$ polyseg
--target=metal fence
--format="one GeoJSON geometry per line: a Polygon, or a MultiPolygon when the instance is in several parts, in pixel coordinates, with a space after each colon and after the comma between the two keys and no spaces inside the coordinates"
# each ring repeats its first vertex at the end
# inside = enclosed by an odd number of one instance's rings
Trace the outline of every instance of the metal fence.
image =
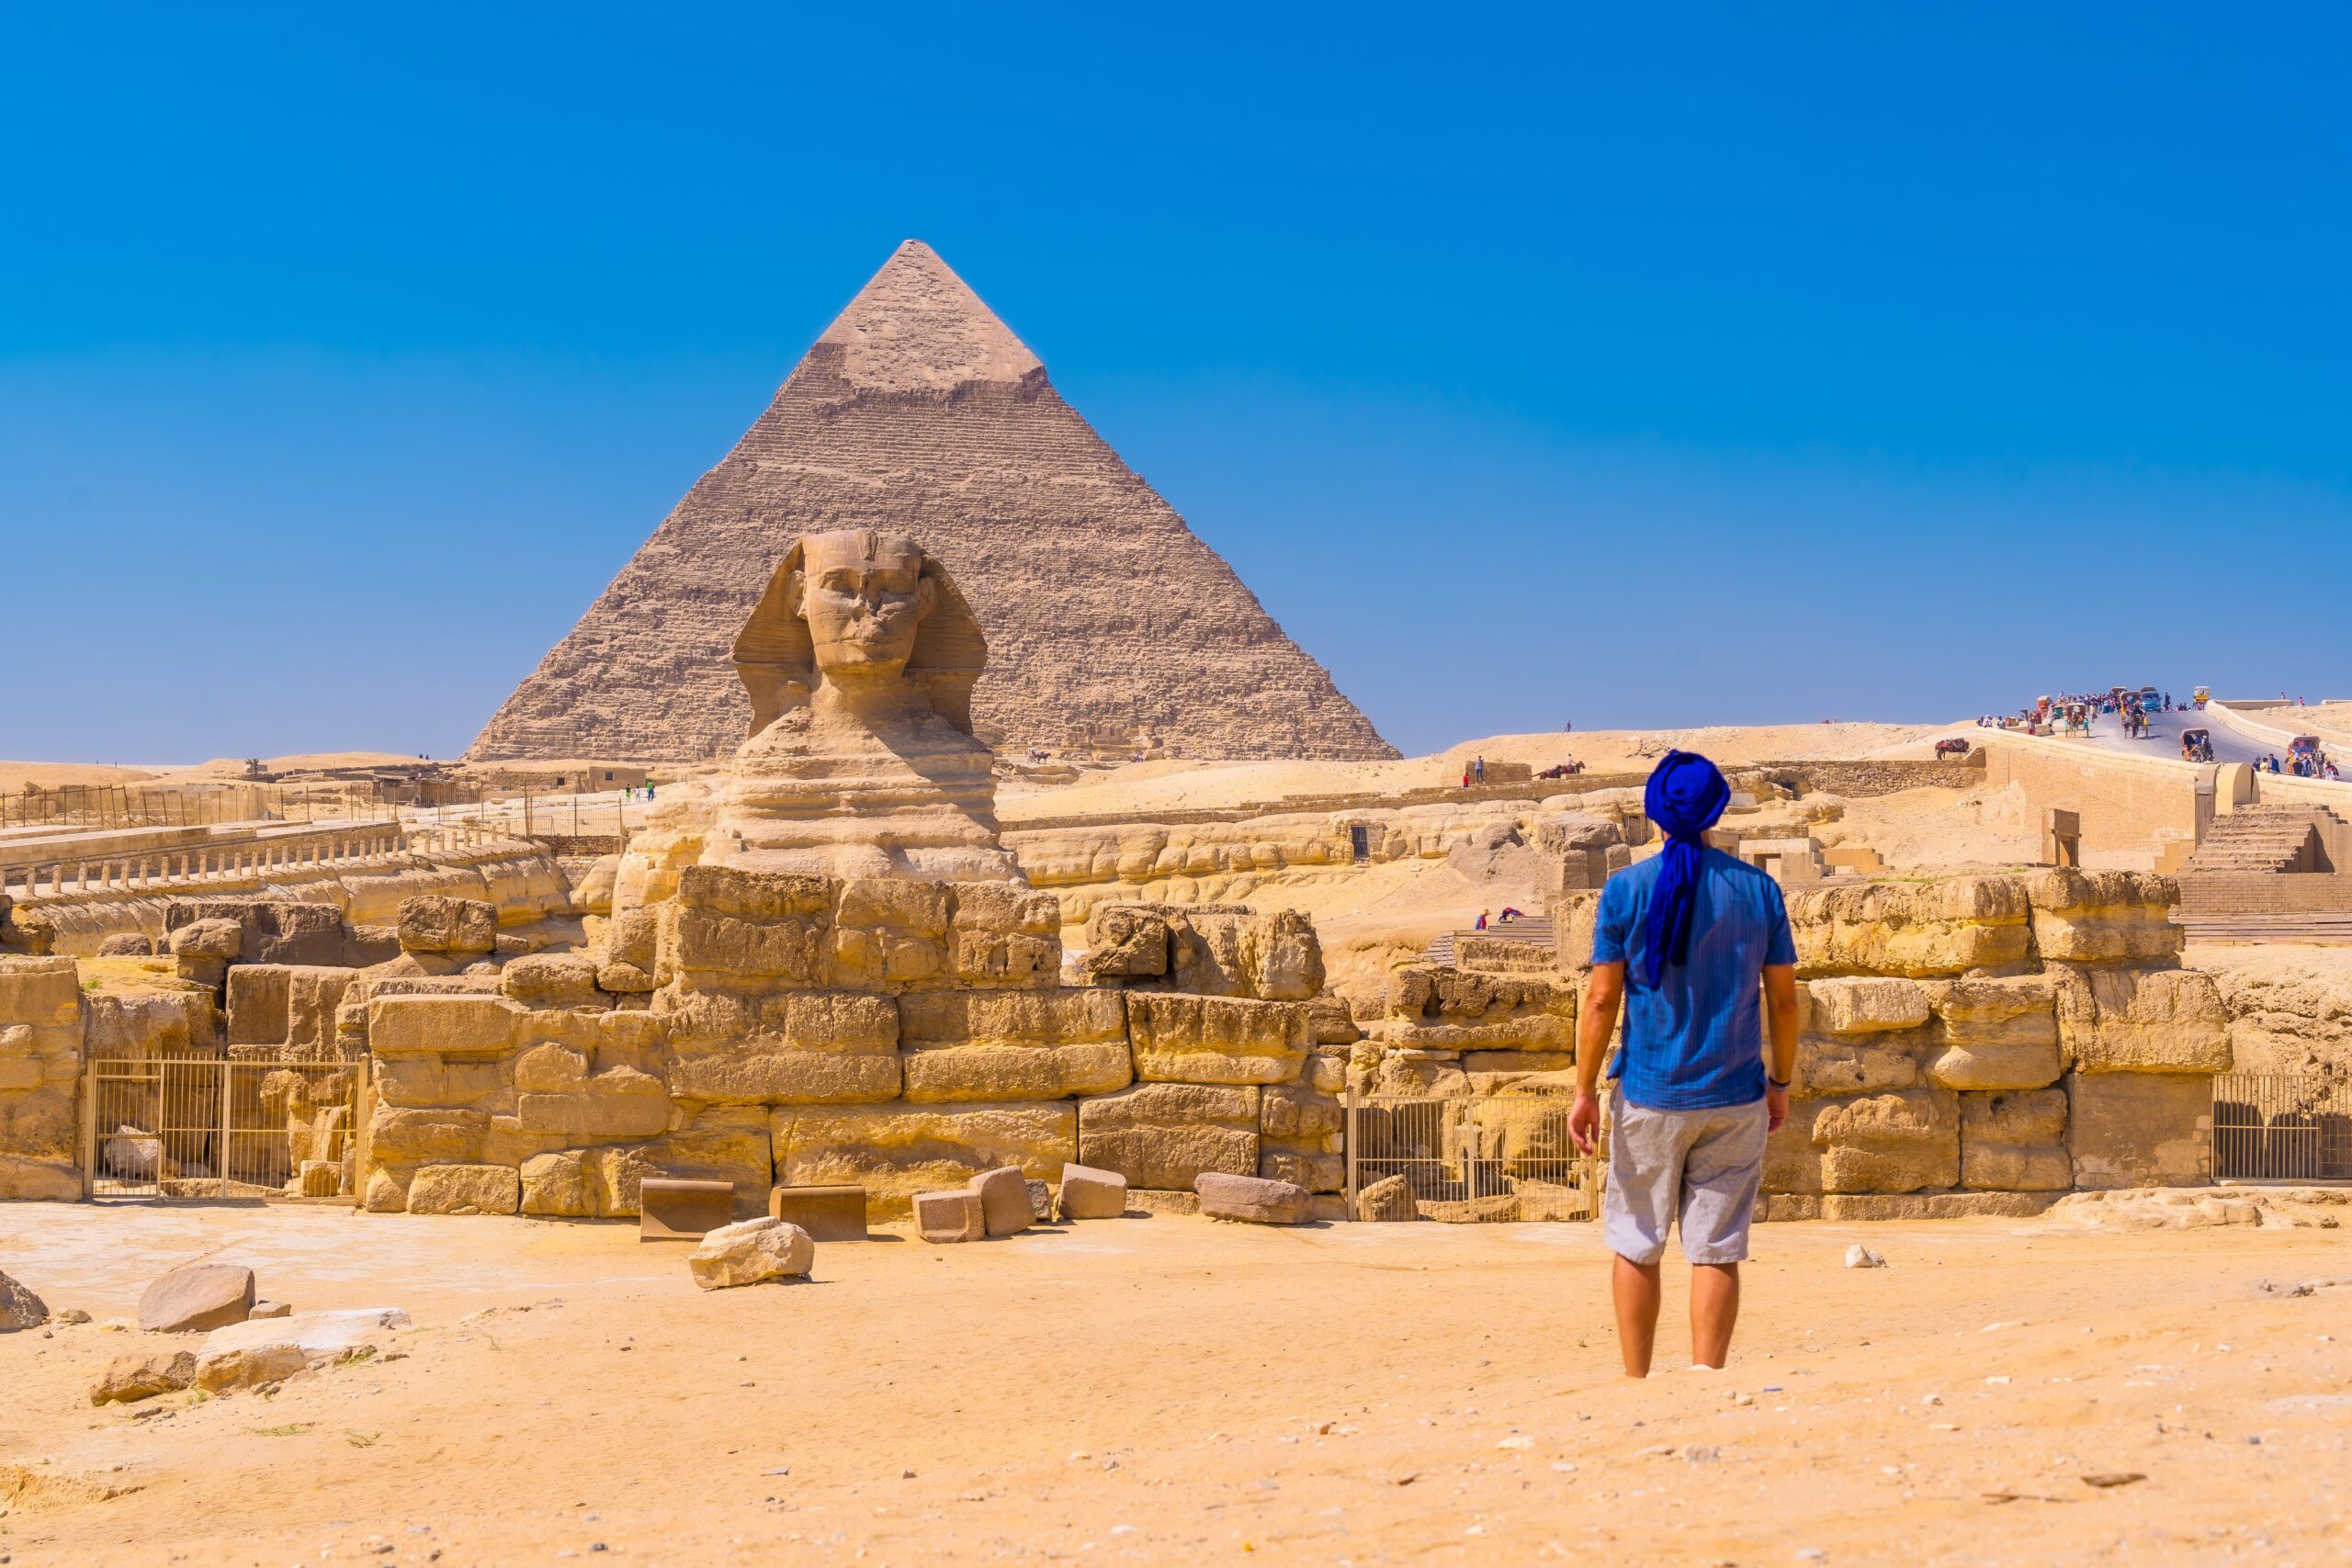
{"type": "Polygon", "coordinates": [[[1347,1205],[1351,1217],[1359,1214],[1358,1196],[1379,1182],[1400,1178],[1419,1217],[1452,1222],[1591,1220],[1598,1215],[1600,1174],[1598,1161],[1577,1151],[1567,1131],[1572,1093],[1508,1089],[1492,1095],[1449,1098],[1365,1096],[1351,1091],[1347,1099],[1347,1205]]]}
{"type": "Polygon", "coordinates": [[[85,1072],[82,1149],[84,1195],[93,1199],[236,1198],[276,1201],[304,1199],[355,1202],[354,1142],[365,1064],[191,1057],[91,1060],[85,1072]]]}
{"type": "Polygon", "coordinates": [[[2226,1179],[2321,1181],[2352,1181],[2352,1086],[2312,1075],[2231,1074],[2214,1077],[2212,1121],[2216,1178],[2226,1179]]]}

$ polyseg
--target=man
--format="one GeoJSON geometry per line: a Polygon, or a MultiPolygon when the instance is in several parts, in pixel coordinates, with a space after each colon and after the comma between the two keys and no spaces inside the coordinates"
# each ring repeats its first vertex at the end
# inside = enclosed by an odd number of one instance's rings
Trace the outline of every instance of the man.
{"type": "Polygon", "coordinates": [[[1660,1303],[1660,1263],[1669,1224],[1679,1224],[1681,1251],[1692,1267],[1690,1306],[1693,1369],[1724,1366],[1739,1305],[1739,1263],[1745,1259],[1767,1136],[1785,1122],[1798,1037],[1793,946],[1781,890],[1768,874],[1703,842],[1729,800],[1729,786],[1711,761],[1671,750],[1647,780],[1645,814],[1667,835],[1663,852],[1609,878],[1599,904],[1589,984],[1578,1029],[1578,1089],[1568,1125],[1578,1148],[1593,1153],[1601,1118],[1595,1088],[1622,1002],[1625,1004],[1623,1044],[1616,1055],[1603,1235],[1614,1253],[1612,1290],[1624,1370],[1632,1378],[1648,1375],[1660,1303]],[[1765,1062],[1759,1023],[1759,978],[1770,1013],[1770,1059],[1765,1062]]]}

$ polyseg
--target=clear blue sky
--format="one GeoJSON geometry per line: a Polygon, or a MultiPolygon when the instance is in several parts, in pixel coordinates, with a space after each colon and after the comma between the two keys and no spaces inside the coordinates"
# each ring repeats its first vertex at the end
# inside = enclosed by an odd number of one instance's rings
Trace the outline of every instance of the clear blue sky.
{"type": "Polygon", "coordinates": [[[0,756],[142,761],[360,746],[452,755],[755,414],[815,333],[902,237],[931,241],[1046,360],[1057,383],[1408,751],[1504,729],[1974,714],[2072,682],[2352,694],[2344,610],[2352,526],[2352,23],[2341,6],[2048,6],[1307,8],[384,6],[13,7],[0,24],[0,756]]]}

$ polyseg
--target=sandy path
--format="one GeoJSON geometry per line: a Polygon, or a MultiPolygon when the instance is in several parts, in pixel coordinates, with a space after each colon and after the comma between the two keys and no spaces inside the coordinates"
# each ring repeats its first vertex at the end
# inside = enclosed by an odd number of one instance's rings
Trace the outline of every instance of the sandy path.
{"type": "Polygon", "coordinates": [[[1588,1226],[1334,1226],[1290,1233],[1135,1217],[953,1249],[902,1239],[820,1247],[815,1284],[698,1294],[673,1248],[639,1246],[626,1227],[239,1210],[106,1211],[17,1205],[0,1212],[0,1265],[64,1305],[123,1314],[156,1268],[198,1255],[250,1260],[298,1309],[402,1303],[417,1319],[401,1360],[298,1378],[273,1398],[232,1395],[146,1420],[84,1403],[96,1368],[142,1337],[90,1326],[0,1337],[0,1460],[40,1479],[0,1524],[0,1551],[14,1563],[537,1562],[575,1553],[638,1562],[1037,1560],[1513,1562],[1597,1551],[1595,1561],[1784,1562],[1813,1550],[1833,1562],[2210,1562],[2226,1546],[2308,1562],[2346,1553],[2352,1379],[2346,1294],[2263,1298],[2253,1281],[2352,1271],[2336,1232],[2086,1234],[2046,1223],[1762,1226],[1743,1337],[1728,1373],[1618,1379],[1598,1235],[1588,1226]],[[1838,1257],[1858,1237],[1889,1256],[1886,1270],[1845,1270],[1838,1257]],[[2144,1472],[2145,1481],[2108,1491],[2085,1485],[2086,1472],[2144,1472]]]}

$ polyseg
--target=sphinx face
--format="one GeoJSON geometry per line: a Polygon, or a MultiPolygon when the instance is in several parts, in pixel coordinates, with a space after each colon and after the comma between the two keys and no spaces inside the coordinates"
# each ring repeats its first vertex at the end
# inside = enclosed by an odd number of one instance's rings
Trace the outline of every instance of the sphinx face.
{"type": "Polygon", "coordinates": [[[907,542],[862,529],[813,536],[804,542],[803,564],[789,592],[809,630],[816,664],[823,676],[856,680],[888,679],[900,674],[913,653],[922,623],[936,604],[936,587],[922,577],[923,554],[907,542]]]}

